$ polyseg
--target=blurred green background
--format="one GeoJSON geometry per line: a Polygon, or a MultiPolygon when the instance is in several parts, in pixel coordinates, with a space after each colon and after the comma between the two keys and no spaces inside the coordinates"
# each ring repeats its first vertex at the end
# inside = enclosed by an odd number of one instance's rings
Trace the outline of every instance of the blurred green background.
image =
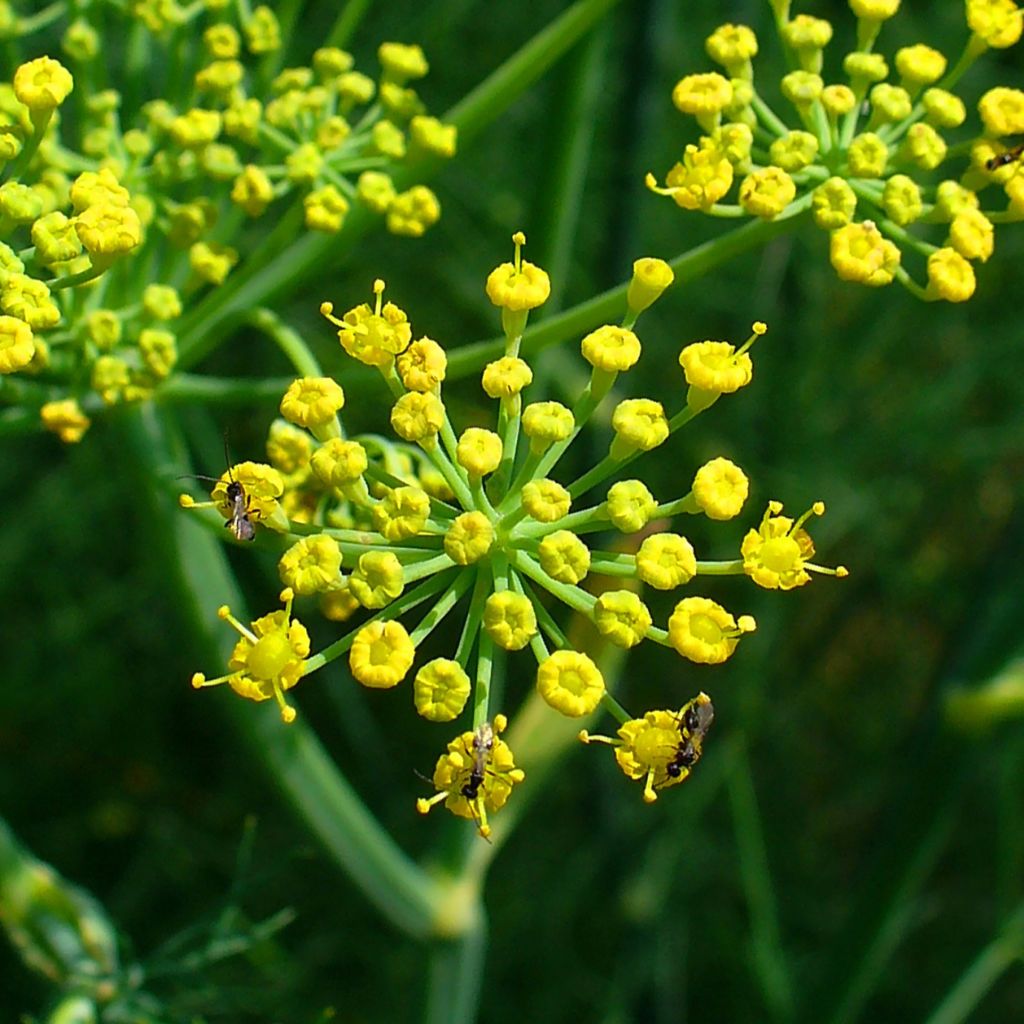
{"type": "MultiPolygon", "coordinates": [[[[721,453],[748,471],[753,493],[741,524],[685,524],[701,555],[727,558],[770,497],[796,512],[823,498],[829,513],[813,525],[821,562],[849,566],[849,580],[820,579],[791,594],[761,592],[742,579],[713,580],[702,591],[760,623],[728,665],[708,670],[646,647],[631,658],[617,692],[627,707],[674,706],[705,688],[718,713],[704,759],[692,779],[648,808],[600,749],[574,749],[495,861],[486,891],[490,928],[482,1021],[631,1021],[926,1021],[1024,899],[1024,733],[1018,720],[973,733],[943,717],[950,688],[979,685],[1020,652],[1024,521],[1024,333],[1020,304],[1024,227],[1002,226],[974,299],[963,307],[920,304],[896,285],[876,292],[837,281],[820,232],[785,237],[699,281],[680,280],[640,322],[645,356],[624,387],[678,406],[683,392],[674,357],[682,344],[705,338],[745,339],[754,318],[771,327],[755,351],[755,382],[684,430],[673,458],[647,457],[642,471],[656,495],[683,494],[695,467],[721,453]]],[[[218,913],[234,884],[253,919],[291,906],[297,920],[245,962],[229,965],[185,994],[210,1020],[311,1022],[329,1006],[341,1021],[415,1021],[423,1015],[426,951],[390,929],[296,822],[222,712],[230,694],[189,690],[201,655],[191,648],[163,538],[148,514],[147,491],[111,424],[99,422],[79,447],[38,436],[5,441],[0,489],[4,526],[0,557],[4,682],[0,692],[0,809],[28,847],[100,898],[141,957],[175,932],[218,913]],[[241,878],[234,866],[247,817],[258,818],[252,862],[241,878]]],[[[750,23],[762,40],[757,75],[781,65],[766,3],[625,2],[433,181],[445,213],[421,241],[375,234],[306,290],[277,305],[344,385],[350,368],[316,309],[327,298],[343,309],[365,299],[378,275],[421,332],[452,348],[495,335],[498,321],[481,285],[521,227],[566,307],[625,280],[638,255],[673,256],[722,229],[643,190],[644,171],[664,173],[693,134],[668,97],[681,74],[710,69],[702,39],[723,20],[750,23]]],[[[337,665],[301,686],[297,700],[366,801],[408,850],[425,850],[438,823],[412,813],[442,741],[400,693],[365,693],[337,665]]],[[[433,67],[421,90],[434,112],[446,110],[568,5],[563,3],[485,4],[475,0],[373,3],[351,46],[365,69],[382,39],[422,43],[433,67]]],[[[909,4],[882,33],[881,50],[924,41],[955,57],[965,37],[961,4],[909,4]]],[[[213,438],[227,428],[236,458],[258,458],[274,406],[214,409],[213,438]]],[[[49,991],[0,945],[0,1018],[41,1010],[49,991]]],[[[266,342],[240,334],[206,365],[217,373],[286,374],[289,370],[266,342]]],[[[272,607],[278,586],[270,554],[233,551],[232,559],[254,610],[272,607]]],[[[969,1016],[977,1022],[1014,1020],[1024,1002],[1024,972],[1014,965],[969,1016]]],[[[991,84],[1020,85],[1020,47],[981,61],[962,89],[969,106],[991,84]]],[[[574,344],[544,355],[533,391],[575,389],[583,370],[574,344]]],[[[854,36],[847,5],[817,2],[795,10],[835,18],[830,70],[854,36]]],[[[291,50],[293,64],[307,59],[335,12],[314,3],[291,50]]],[[[457,418],[484,423],[491,413],[472,379],[452,389],[457,418]]],[[[382,425],[373,393],[350,394],[345,416],[355,428],[382,425]]],[[[211,427],[200,411],[183,411],[186,421],[211,427]]],[[[521,693],[533,673],[523,657],[521,693]]],[[[607,440],[593,432],[591,458],[607,440]]],[[[670,606],[651,597],[657,619],[670,606]]]]}

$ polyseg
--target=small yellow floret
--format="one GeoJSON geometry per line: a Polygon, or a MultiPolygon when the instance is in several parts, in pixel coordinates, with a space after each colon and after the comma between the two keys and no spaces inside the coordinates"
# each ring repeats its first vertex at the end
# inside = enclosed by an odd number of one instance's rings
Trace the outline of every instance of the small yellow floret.
{"type": "Polygon", "coordinates": [[[338,583],[342,560],[341,550],[333,537],[323,534],[301,538],[285,552],[278,564],[279,575],[283,583],[291,588],[301,597],[327,590],[338,583]]]}
{"type": "Polygon", "coordinates": [[[644,582],[660,590],[670,590],[687,583],[697,574],[697,564],[693,547],[685,537],[672,533],[659,533],[645,538],[636,555],[637,576],[644,582]]]}
{"type": "Polygon", "coordinates": [[[524,434],[531,439],[531,449],[536,452],[542,452],[551,444],[567,440],[572,434],[575,428],[575,420],[571,411],[566,406],[554,401],[532,403],[527,405],[522,414],[522,427],[524,434]]]}
{"type": "Polygon", "coordinates": [[[430,513],[430,501],[428,495],[419,487],[407,485],[388,489],[381,501],[373,509],[373,520],[375,528],[389,541],[395,542],[416,536],[423,530],[430,513]]]}
{"type": "Polygon", "coordinates": [[[385,42],[378,47],[378,57],[387,79],[401,84],[409,80],[420,78],[428,74],[429,66],[422,48],[418,45],[393,42],[385,42]]]}
{"type": "Polygon", "coordinates": [[[73,259],[82,253],[82,245],[75,228],[74,222],[61,212],[55,210],[35,220],[31,228],[31,237],[39,259],[49,266],[73,259]]]}
{"type": "Polygon", "coordinates": [[[605,692],[605,683],[599,670],[592,660],[584,654],[569,650],[558,650],[538,666],[537,679],[537,689],[544,700],[556,710],[569,717],[579,717],[592,713],[597,707],[605,692]]]}
{"type": "Polygon", "coordinates": [[[1000,137],[1008,135],[1024,133],[1024,90],[1000,86],[990,89],[983,95],[978,104],[978,112],[985,126],[987,134],[1000,137]]]}
{"type": "Polygon", "coordinates": [[[725,24],[717,28],[705,41],[705,49],[710,59],[725,67],[732,79],[740,77],[758,51],[757,39],[753,31],[747,25],[725,24]]]}
{"type": "Polygon", "coordinates": [[[348,311],[341,320],[333,316],[333,306],[330,302],[321,303],[320,313],[339,328],[338,336],[342,346],[349,355],[368,365],[382,367],[386,366],[409,346],[412,338],[412,332],[405,312],[391,302],[383,304],[382,296],[385,289],[385,283],[379,279],[374,282],[375,304],[374,309],[364,303],[348,311]]]}
{"type": "Polygon", "coordinates": [[[412,343],[396,360],[396,367],[404,386],[410,391],[435,391],[445,379],[447,364],[447,358],[443,349],[437,342],[427,336],[412,343]]]}
{"type": "Polygon", "coordinates": [[[581,582],[589,572],[591,561],[590,551],[581,539],[569,530],[558,530],[544,537],[538,548],[538,558],[542,568],[551,578],[563,583],[575,585],[581,582]]]}
{"type": "Polygon", "coordinates": [[[748,213],[769,221],[780,215],[794,199],[796,195],[796,185],[788,173],[780,167],[770,166],[755,171],[745,177],[739,187],[739,203],[748,213]]]}
{"type": "Polygon", "coordinates": [[[390,688],[395,686],[406,676],[415,658],[415,648],[408,633],[402,624],[395,620],[370,622],[359,630],[354,639],[349,655],[349,664],[353,675],[358,682],[370,688],[390,688]]]}
{"type": "Polygon", "coordinates": [[[634,592],[626,590],[604,591],[596,601],[594,609],[594,623],[600,634],[617,646],[629,649],[637,645],[643,640],[652,624],[651,615],[647,607],[634,592]]]}
{"type": "Polygon", "coordinates": [[[733,518],[740,513],[749,492],[749,481],[743,471],[728,459],[720,457],[708,462],[697,471],[692,486],[692,492],[698,506],[710,519],[722,521],[733,518]]]}
{"type": "Polygon", "coordinates": [[[672,99],[674,104],[682,113],[700,117],[719,114],[732,103],[733,89],[729,79],[715,72],[684,76],[673,88],[672,99]]]}
{"type": "Polygon", "coordinates": [[[124,254],[137,247],[142,241],[142,227],[137,212],[129,206],[120,206],[104,202],[92,204],[74,219],[75,229],[85,249],[94,257],[106,257],[124,254]]]}
{"type": "Polygon", "coordinates": [[[35,353],[35,343],[32,329],[24,319],[0,314],[0,374],[14,373],[29,365],[35,353]]]}
{"type": "Polygon", "coordinates": [[[487,838],[491,832],[487,814],[497,812],[506,803],[515,785],[521,783],[525,777],[523,770],[515,766],[512,751],[498,735],[507,728],[507,719],[501,714],[495,716],[493,725],[483,721],[475,730],[464,732],[447,746],[447,751],[437,761],[432,779],[437,793],[433,798],[417,800],[417,811],[423,815],[442,800],[447,809],[457,816],[475,821],[480,836],[487,838]]]}
{"type": "Polygon", "coordinates": [[[894,16],[898,11],[901,0],[849,0],[849,5],[857,18],[873,21],[884,21],[894,16]]]}
{"type": "Polygon", "coordinates": [[[961,302],[966,301],[973,296],[976,286],[976,278],[971,264],[953,248],[944,247],[931,254],[927,263],[928,279],[927,294],[930,299],[941,299],[951,302],[961,302]]]}
{"type": "Polygon", "coordinates": [[[392,409],[390,419],[393,429],[404,440],[412,442],[426,442],[432,440],[440,431],[445,421],[445,409],[440,399],[434,393],[410,392],[398,399],[392,409]]]}
{"type": "Polygon", "coordinates": [[[434,723],[452,721],[460,715],[471,693],[471,682],[465,670],[457,661],[439,657],[423,665],[418,671],[414,680],[414,701],[418,714],[434,723]]]}
{"type": "Polygon", "coordinates": [[[627,291],[627,307],[635,316],[649,308],[674,281],[674,274],[668,263],[658,258],[646,257],[633,262],[633,273],[627,291]]]}
{"type": "Polygon", "coordinates": [[[634,332],[619,326],[605,325],[594,330],[581,341],[582,356],[595,368],[607,372],[621,372],[630,369],[639,359],[641,351],[640,341],[634,332]]]}
{"type": "Polygon", "coordinates": [[[688,405],[704,408],[721,393],[732,393],[752,381],[752,360],[746,350],[746,344],[739,352],[732,344],[722,341],[705,341],[688,345],[680,353],[679,359],[687,384],[698,393],[688,397],[688,405]]]}
{"type": "Polygon", "coordinates": [[[965,259],[985,262],[992,254],[994,246],[994,228],[992,222],[978,209],[968,209],[962,211],[955,217],[950,226],[948,244],[965,259]]]}
{"type": "Polygon", "coordinates": [[[388,207],[386,218],[386,229],[394,235],[418,238],[440,219],[441,213],[440,203],[433,191],[422,183],[394,196],[388,207]]]}
{"type": "Polygon", "coordinates": [[[921,98],[921,102],[926,112],[926,120],[937,127],[946,129],[959,127],[966,119],[967,114],[964,102],[957,96],[943,89],[934,87],[926,90],[921,98]]]}
{"type": "Polygon", "coordinates": [[[60,310],[52,300],[50,291],[45,282],[19,273],[9,273],[3,279],[0,295],[0,307],[5,313],[24,321],[34,330],[43,330],[54,326],[60,321],[60,310]]]}
{"type": "Polygon", "coordinates": [[[914,222],[923,213],[923,201],[920,188],[912,178],[898,174],[887,178],[882,198],[882,204],[888,217],[898,225],[905,226],[914,222]]]}
{"type": "Polygon", "coordinates": [[[665,187],[659,187],[654,176],[649,173],[645,178],[645,186],[656,194],[670,196],[680,207],[690,210],[708,210],[728,193],[734,178],[734,168],[721,144],[707,137],[702,137],[699,146],[691,144],[686,146],[682,162],[675,164],[667,174],[665,187]]]}
{"type": "Polygon", "coordinates": [[[645,484],[639,480],[628,480],[615,483],[609,488],[605,505],[605,513],[617,529],[624,533],[634,533],[644,528],[654,514],[658,503],[645,484]]]}
{"type": "Polygon", "coordinates": [[[857,106],[857,98],[852,89],[845,85],[839,84],[832,84],[825,87],[822,92],[821,102],[826,112],[831,119],[837,119],[849,113],[857,106]]]}
{"type": "Polygon", "coordinates": [[[213,285],[222,284],[238,260],[239,256],[237,251],[231,247],[211,242],[196,242],[189,248],[189,258],[190,266],[201,279],[213,285]]]}
{"type": "MultiPolygon", "coordinates": [[[[798,172],[813,163],[820,147],[817,138],[807,131],[794,130],[772,142],[769,148],[769,157],[771,164],[789,173],[798,172]]],[[[743,185],[741,185],[741,198],[743,191],[743,185]]]]}
{"type": "Polygon", "coordinates": [[[701,692],[675,713],[665,710],[648,711],[641,719],[628,720],[618,731],[616,739],[592,735],[583,730],[579,738],[586,743],[600,742],[612,746],[617,764],[627,777],[635,781],[644,780],[643,800],[647,803],[655,802],[660,791],[678,784],[688,778],[703,752],[703,744],[713,719],[713,709],[710,698],[701,692]]]}
{"type": "Polygon", "coordinates": [[[343,226],[350,207],[348,199],[332,184],[328,184],[323,187],[309,191],[303,199],[305,215],[305,224],[309,229],[331,233],[337,233],[343,226]]]}
{"type": "Polygon", "coordinates": [[[895,55],[896,67],[904,82],[914,87],[932,84],[940,79],[946,73],[947,59],[941,52],[923,44],[900,48],[895,55]]]}
{"type": "Polygon", "coordinates": [[[768,506],[758,529],[748,531],[741,546],[745,573],[758,585],[766,588],[788,590],[805,584],[811,579],[807,569],[842,577],[848,574],[843,567],[833,570],[815,565],[808,560],[814,555],[813,540],[802,526],[812,515],[824,515],[825,507],[822,502],[817,502],[796,520],[781,515],[782,504],[773,500],[768,506]]]}
{"type": "Polygon", "coordinates": [[[680,654],[692,661],[703,664],[719,664],[728,659],[734,651],[742,634],[755,630],[754,620],[749,616],[741,616],[738,621],[720,605],[709,599],[701,597],[691,597],[680,600],[668,621],[668,639],[680,654]]]}
{"type": "Polygon", "coordinates": [[[557,482],[549,479],[531,480],[523,486],[521,494],[523,507],[531,517],[540,522],[547,523],[555,522],[568,514],[571,504],[571,497],[567,489],[557,482]]]}
{"type": "Polygon", "coordinates": [[[18,66],[13,79],[13,90],[18,100],[35,113],[49,112],[58,107],[71,92],[74,85],[71,73],[58,61],[47,56],[43,56],[18,66]]]}
{"type": "Polygon", "coordinates": [[[91,425],[91,420],[83,412],[77,401],[72,398],[45,403],[40,410],[40,416],[44,428],[53,432],[65,443],[78,443],[91,425]]]}
{"type": "Polygon", "coordinates": [[[832,232],[830,239],[830,260],[840,279],[874,286],[882,286],[890,284],[900,263],[900,251],[894,243],[884,237],[872,221],[865,221],[861,223],[851,223],[832,232]]]}
{"type": "Polygon", "coordinates": [[[334,487],[353,482],[363,475],[368,465],[367,453],[360,443],[353,441],[334,438],[327,441],[314,452],[311,458],[311,465],[314,473],[327,486],[334,487]]]}
{"type": "Polygon", "coordinates": [[[514,312],[527,311],[541,306],[550,295],[550,280],[546,272],[533,264],[521,259],[521,250],[525,243],[525,237],[520,231],[513,236],[515,251],[514,263],[502,263],[489,274],[485,288],[488,297],[495,306],[514,312]]]}
{"type": "Polygon", "coordinates": [[[856,209],[857,198],[850,185],[843,179],[834,175],[816,188],[812,197],[812,214],[818,227],[828,231],[832,231],[850,224],[856,209]]]}
{"type": "Polygon", "coordinates": [[[392,551],[371,551],[359,557],[356,567],[348,578],[349,589],[362,606],[369,609],[381,609],[399,596],[404,588],[402,565],[392,551]]]}
{"type": "Polygon", "coordinates": [[[235,180],[230,195],[232,202],[241,207],[248,216],[257,217],[263,213],[274,197],[273,185],[264,171],[258,165],[248,164],[235,180]]]}
{"type": "Polygon", "coordinates": [[[480,477],[494,472],[500,464],[502,455],[502,441],[497,433],[483,428],[471,427],[464,430],[458,441],[456,451],[456,459],[471,477],[480,477]]]}
{"type": "Polygon", "coordinates": [[[1022,17],[1020,8],[1011,0],[967,0],[967,22],[977,40],[990,47],[1003,49],[1013,45],[1020,39],[1022,32],[1022,17]]]}
{"type": "Polygon", "coordinates": [[[649,451],[661,445],[669,437],[669,425],[661,403],[648,399],[625,399],[617,405],[612,416],[612,425],[615,435],[609,451],[614,459],[622,459],[636,451],[649,451]]]}
{"type": "Polygon", "coordinates": [[[199,688],[226,683],[241,696],[258,702],[272,698],[277,701],[284,723],[291,723],[295,717],[295,710],[284,700],[284,692],[294,686],[303,676],[310,647],[309,634],[300,622],[291,618],[293,591],[287,588],[280,593],[285,609],[264,616],[252,622],[250,630],[233,617],[227,605],[218,609],[218,616],[231,624],[241,636],[229,661],[230,674],[214,679],[208,679],[200,672],[192,676],[192,687],[199,688]]]}
{"type": "Polygon", "coordinates": [[[533,374],[528,364],[519,357],[505,356],[488,364],[484,369],[482,377],[482,386],[488,396],[495,399],[508,398],[517,395],[532,382],[533,374]]]}
{"type": "Polygon", "coordinates": [[[537,622],[536,615],[532,602],[524,595],[509,590],[491,594],[486,600],[483,618],[483,625],[494,642],[504,649],[512,651],[523,649],[537,632],[537,622]]]}
{"type": "Polygon", "coordinates": [[[864,132],[853,139],[847,151],[847,160],[850,174],[856,177],[879,178],[883,176],[889,156],[888,147],[878,134],[871,132],[864,132]]]}
{"type": "MultiPolygon", "coordinates": [[[[318,378],[307,377],[294,380],[280,402],[280,410],[285,419],[301,427],[314,430],[330,425],[337,428],[336,415],[344,405],[345,398],[343,390],[332,378],[324,377],[318,378]]],[[[329,433],[321,439],[325,440],[333,434],[329,433]]],[[[335,429],[333,436],[338,436],[335,429]]]]}
{"type": "Polygon", "coordinates": [[[493,545],[495,536],[493,525],[484,513],[476,510],[462,513],[454,520],[444,537],[444,550],[457,565],[469,565],[484,557],[493,545]]]}

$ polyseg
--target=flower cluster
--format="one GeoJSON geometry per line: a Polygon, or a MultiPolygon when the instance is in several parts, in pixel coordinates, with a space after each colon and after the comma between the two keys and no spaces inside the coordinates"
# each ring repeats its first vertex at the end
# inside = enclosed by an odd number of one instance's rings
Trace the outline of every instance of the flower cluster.
{"type": "Polygon", "coordinates": [[[760,41],[746,25],[724,24],[706,39],[706,54],[723,70],[685,75],[675,86],[671,98],[681,112],[694,117],[702,134],[669,171],[662,187],[650,173],[646,185],[683,208],[723,217],[784,219],[807,213],[830,237],[830,261],[841,279],[878,287],[897,280],[922,299],[958,302],[969,299],[977,286],[973,264],[986,261],[994,249],[994,224],[1024,219],[1024,178],[1015,162],[1020,153],[1006,138],[1024,132],[1024,90],[1000,86],[987,90],[977,105],[982,130],[966,128],[968,109],[954,90],[971,65],[989,49],[1011,47],[1021,36],[1024,19],[1014,0],[965,0],[967,38],[962,52],[951,66],[945,54],[923,43],[901,47],[888,59],[874,49],[882,24],[897,13],[900,0],[849,0],[857,21],[857,47],[843,56],[838,77],[825,77],[825,51],[834,33],[830,21],[805,14],[791,15],[790,0],[769,0],[789,69],[779,84],[779,105],[774,105],[753,73],[760,41]],[[927,283],[916,282],[902,260],[906,254],[922,265],[927,283]]]}
{"type": "MultiPolygon", "coordinates": [[[[182,6],[172,0],[158,4],[128,3],[120,14],[103,5],[76,5],[61,42],[74,75],[58,60],[43,55],[19,65],[10,84],[0,84],[0,163],[6,164],[0,202],[5,241],[0,244],[0,374],[29,374],[34,380],[8,394],[38,408],[43,426],[70,442],[81,439],[93,414],[107,405],[146,398],[172,374],[178,357],[180,316],[201,294],[220,287],[244,258],[253,270],[278,254],[266,236],[277,221],[319,233],[337,234],[355,206],[383,219],[389,232],[419,237],[441,216],[438,200],[424,184],[401,188],[395,173],[424,159],[454,155],[457,132],[429,115],[411,83],[428,73],[421,47],[391,42],[379,46],[377,80],[356,69],[351,54],[330,45],[314,51],[310,65],[274,71],[282,41],[272,7],[202,3],[182,6]],[[125,51],[123,90],[89,88],[106,77],[103,32],[113,32],[112,20],[120,19],[123,37],[135,40],[125,51]],[[203,41],[192,64],[173,50],[186,27],[203,41]],[[148,73],[142,62],[172,70],[167,81],[148,73]],[[61,123],[59,107],[72,103],[75,115],[61,123]],[[141,94],[151,78],[156,92],[141,94]]],[[[30,33],[63,15],[64,3],[48,6],[44,17],[22,18],[8,11],[3,34],[31,46],[30,33]]]]}
{"type": "Polygon", "coordinates": [[[596,661],[573,646],[551,609],[551,599],[590,621],[606,642],[627,649],[649,639],[698,664],[722,664],[755,627],[754,620],[693,591],[695,577],[743,573],[761,587],[786,590],[805,584],[813,571],[846,575],[817,565],[805,521],[825,511],[821,502],[794,520],[774,500],[728,561],[701,560],[684,533],[669,527],[672,519],[692,514],[725,521],[741,515],[748,493],[748,478],[736,464],[719,457],[696,469],[686,492],[659,500],[641,479],[623,475],[636,458],[667,443],[681,426],[752,379],[751,344],[767,330],[760,322],[743,345],[704,339],[681,348],[678,410],[670,413],[653,397],[620,397],[615,384],[642,356],[635,321],[673,280],[669,265],[653,258],[636,261],[623,322],[600,326],[582,339],[581,352],[590,369],[590,380],[573,407],[529,395],[533,372],[519,350],[528,313],[548,299],[548,274],[522,258],[523,235],[515,235],[515,259],[491,272],[485,288],[505,324],[505,354],[484,367],[481,387],[498,405],[493,429],[473,425],[456,434],[442,397],[448,359],[438,341],[415,334],[404,310],[384,299],[384,282],[374,282],[374,299],[336,317],[329,302],[320,311],[335,325],[342,348],[358,362],[378,369],[391,394],[390,425],[398,443],[377,435],[349,438],[338,419],[345,393],[332,378],[301,378],[288,389],[268,438],[269,465],[245,463],[229,468],[215,487],[211,503],[230,525],[244,493],[247,519],[289,538],[279,565],[285,609],[257,619],[249,631],[223,609],[221,613],[242,634],[226,677],[193,679],[196,686],[223,682],[252,700],[278,699],[286,722],[295,715],[283,696],[299,679],[346,653],[352,677],[368,688],[391,689],[413,673],[412,699],[418,714],[435,723],[453,722],[469,709],[472,725],[449,744],[434,772],[437,797],[419,803],[423,812],[440,801],[487,832],[487,815],[501,808],[522,776],[501,734],[507,722],[492,698],[506,656],[528,647],[535,663],[536,692],[557,712],[581,720],[603,707],[620,720],[617,761],[630,779],[645,780],[645,798],[685,778],[698,757],[711,717],[710,699],[702,695],[678,712],[655,710],[634,720],[611,695],[596,661]],[[611,406],[607,456],[575,480],[558,480],[561,459],[603,402],[611,406]],[[369,618],[312,657],[306,632],[291,615],[293,595],[316,597],[322,614],[338,623],[367,611],[369,618]],[[413,667],[425,638],[459,607],[465,607],[457,650],[413,667]],[[640,594],[643,584],[660,591],[684,590],[665,624],[658,625],[640,594]],[[629,553],[602,547],[594,539],[632,534],[629,553]],[[618,586],[588,587],[595,576],[611,577],[618,586]],[[404,624],[421,604],[429,609],[404,624]]]}

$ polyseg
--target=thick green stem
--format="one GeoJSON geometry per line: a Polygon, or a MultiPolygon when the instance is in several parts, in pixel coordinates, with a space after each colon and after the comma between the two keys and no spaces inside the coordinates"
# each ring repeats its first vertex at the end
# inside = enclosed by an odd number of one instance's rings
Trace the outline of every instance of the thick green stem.
{"type": "Polygon", "coordinates": [[[487,922],[481,909],[474,917],[472,925],[456,940],[438,942],[432,947],[427,1000],[424,1018],[426,1024],[472,1024],[476,1021],[482,985],[487,945],[487,922]]]}

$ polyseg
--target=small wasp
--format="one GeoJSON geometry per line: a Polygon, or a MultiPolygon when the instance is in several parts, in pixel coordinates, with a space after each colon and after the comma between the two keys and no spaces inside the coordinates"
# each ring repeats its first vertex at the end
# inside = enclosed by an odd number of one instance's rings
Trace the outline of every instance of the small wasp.
{"type": "Polygon", "coordinates": [[[479,725],[475,731],[473,739],[474,762],[469,778],[459,792],[469,801],[475,801],[485,777],[487,762],[491,754],[494,743],[494,732],[490,723],[485,721],[479,725]]]}
{"type": "MultiPolygon", "coordinates": [[[[255,537],[255,529],[252,518],[248,496],[242,483],[234,477],[226,437],[224,443],[225,458],[229,480],[225,489],[225,496],[229,509],[229,515],[224,525],[238,541],[253,541],[255,537]]],[[[203,475],[191,474],[189,478],[207,481],[217,484],[222,483],[221,479],[203,475]]]]}
{"type": "Polygon", "coordinates": [[[1021,157],[1024,152],[1024,143],[1020,143],[1015,146],[1007,150],[988,159],[985,165],[987,171],[994,171],[1013,162],[1021,157]]]}
{"type": "Polygon", "coordinates": [[[710,698],[702,692],[696,698],[686,704],[680,713],[679,720],[681,738],[674,756],[665,769],[668,776],[674,779],[678,778],[701,758],[703,742],[714,719],[714,709],[710,698]]]}

